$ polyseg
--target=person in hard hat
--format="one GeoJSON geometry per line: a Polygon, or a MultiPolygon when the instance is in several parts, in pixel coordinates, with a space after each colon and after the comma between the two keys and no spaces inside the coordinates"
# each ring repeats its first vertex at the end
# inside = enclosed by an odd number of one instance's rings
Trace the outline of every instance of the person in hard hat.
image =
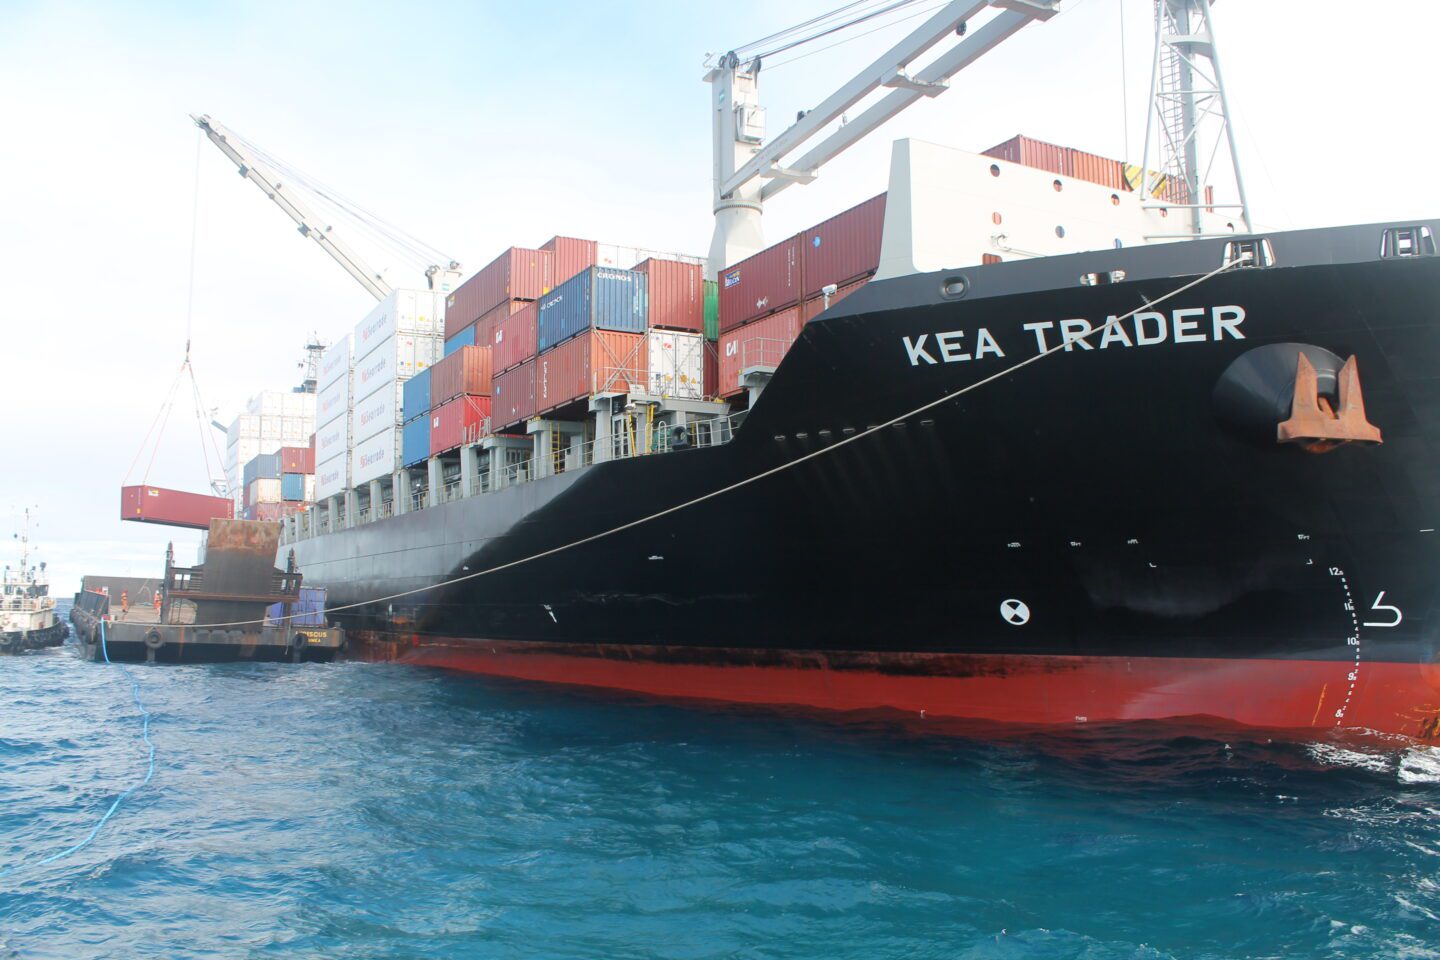
{"type": "Polygon", "coordinates": [[[160,591],[156,589],[153,595],[153,603],[156,616],[158,620],[160,615],[162,603],[162,597],[160,591]]]}
{"type": "Polygon", "coordinates": [[[121,597],[121,616],[123,620],[128,614],[128,590],[122,590],[121,597]]]}

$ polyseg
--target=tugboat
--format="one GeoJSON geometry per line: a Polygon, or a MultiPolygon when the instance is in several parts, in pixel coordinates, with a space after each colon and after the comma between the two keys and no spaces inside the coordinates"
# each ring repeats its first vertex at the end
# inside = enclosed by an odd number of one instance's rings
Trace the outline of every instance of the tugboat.
{"type": "Polygon", "coordinates": [[[0,655],[62,645],[68,635],[68,626],[55,617],[55,600],[49,594],[49,586],[43,561],[36,567],[30,566],[29,535],[29,509],[25,513],[25,529],[15,537],[21,542],[21,559],[19,568],[3,567],[3,592],[0,596],[0,655]]]}

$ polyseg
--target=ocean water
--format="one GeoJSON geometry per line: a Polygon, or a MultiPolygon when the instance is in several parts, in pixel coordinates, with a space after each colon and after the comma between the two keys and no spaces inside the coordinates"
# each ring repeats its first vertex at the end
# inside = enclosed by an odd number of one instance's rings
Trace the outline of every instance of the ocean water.
{"type": "Polygon", "coordinates": [[[117,667],[83,662],[66,650],[0,660],[0,871],[0,958],[152,957],[503,958],[1025,958],[1440,957],[1440,760],[1423,748],[1386,752],[1364,743],[1286,743],[1165,726],[984,738],[786,713],[688,706],[382,665],[135,667],[159,759],[154,781],[131,797],[88,848],[45,867],[35,862],[80,840],[118,793],[143,777],[147,760],[129,684],[117,667]]]}

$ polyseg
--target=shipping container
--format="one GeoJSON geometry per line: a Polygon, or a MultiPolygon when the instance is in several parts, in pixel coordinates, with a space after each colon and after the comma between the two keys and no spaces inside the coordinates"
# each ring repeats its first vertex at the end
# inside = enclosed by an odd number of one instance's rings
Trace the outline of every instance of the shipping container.
{"type": "Polygon", "coordinates": [[[802,272],[805,298],[816,297],[828,284],[843,285],[859,277],[874,273],[878,267],[883,229],[886,194],[881,194],[805,231],[801,238],[802,272]]]}
{"type": "Polygon", "coordinates": [[[728,397],[741,391],[740,376],[746,370],[758,368],[776,368],[801,331],[802,323],[799,307],[791,307],[779,313],[763,318],[722,334],[720,340],[719,386],[718,395],[728,397]]]}
{"type": "Polygon", "coordinates": [[[325,350],[321,357],[317,379],[317,389],[323,389],[351,369],[350,340],[348,334],[325,350]]]}
{"type": "Polygon", "coordinates": [[[1122,162],[1078,150],[1072,150],[1072,176],[1077,179],[1105,186],[1117,191],[1128,189],[1124,174],[1124,166],[1122,162]]]}
{"type": "Polygon", "coordinates": [[[655,258],[648,258],[635,266],[635,272],[644,274],[647,278],[647,323],[650,328],[655,328],[703,332],[705,316],[705,289],[701,264],[655,258]]]}
{"type": "Polygon", "coordinates": [[[492,389],[492,348],[487,346],[470,346],[440,361],[430,370],[430,404],[432,412],[442,404],[455,397],[463,395],[490,396],[492,389]]]}
{"type": "Polygon", "coordinates": [[[350,487],[349,476],[350,461],[348,453],[343,448],[338,456],[318,463],[315,476],[315,500],[321,501],[340,494],[350,487]]]}
{"type": "Polygon", "coordinates": [[[492,367],[495,372],[511,369],[534,357],[537,351],[537,321],[539,302],[532,302],[520,310],[496,323],[487,340],[492,349],[492,367]]]}
{"type": "Polygon", "coordinates": [[[266,626],[282,626],[286,625],[318,627],[326,626],[326,620],[324,615],[327,593],[325,588],[301,586],[296,601],[289,605],[289,620],[286,619],[285,605],[280,603],[272,604],[266,608],[266,626]]]}
{"type": "Polygon", "coordinates": [[[406,423],[428,415],[430,408],[430,379],[434,367],[430,367],[405,382],[402,386],[402,418],[406,423]]]}
{"type": "Polygon", "coordinates": [[[558,286],[540,302],[537,339],[538,351],[543,352],[584,331],[595,329],[635,333],[642,333],[646,328],[647,302],[647,276],[634,271],[597,267],[591,267],[558,286]]]}
{"type": "Polygon", "coordinates": [[[648,376],[647,392],[653,395],[689,399],[700,399],[704,397],[703,374],[705,343],[702,333],[652,329],[646,333],[646,353],[648,376]]]}
{"type": "Polygon", "coordinates": [[[535,383],[535,411],[542,414],[579,399],[599,394],[641,392],[646,389],[648,378],[645,335],[597,329],[573,337],[537,357],[535,383]]]}
{"type": "Polygon", "coordinates": [[[462,347],[474,345],[479,321],[467,326],[461,331],[446,339],[444,343],[443,356],[448,357],[462,347]]]}
{"type": "Polygon", "coordinates": [[[548,251],[511,247],[455,290],[447,299],[445,336],[453,335],[505,300],[534,300],[544,295],[554,284],[552,272],[552,254],[548,251]]]}
{"type": "Polygon", "coordinates": [[[280,502],[283,498],[283,478],[261,478],[253,481],[246,486],[246,494],[245,501],[247,505],[280,502]]]}
{"type": "Polygon", "coordinates": [[[491,398],[487,396],[458,396],[431,410],[430,419],[429,450],[432,457],[466,444],[474,443],[487,434],[492,406],[491,398]]]}
{"type": "Polygon", "coordinates": [[[525,308],[536,301],[529,300],[505,300],[484,314],[476,321],[474,345],[489,345],[495,328],[501,321],[525,308]]]}
{"type": "Polygon", "coordinates": [[[350,482],[352,487],[358,487],[393,473],[397,467],[400,455],[401,429],[393,426],[366,440],[357,442],[351,451],[350,470],[350,482]]]}
{"type": "Polygon", "coordinates": [[[492,401],[492,419],[496,433],[502,432],[502,429],[520,424],[534,416],[536,411],[536,359],[531,359],[494,377],[492,401]]]}
{"type": "Polygon", "coordinates": [[[351,404],[351,375],[349,371],[320,390],[317,399],[317,409],[314,425],[319,427],[331,422],[348,411],[351,404]]]}
{"type": "Polygon", "coordinates": [[[406,422],[402,431],[402,466],[409,467],[424,462],[430,455],[430,420],[428,410],[426,416],[406,422]]]}
{"type": "Polygon", "coordinates": [[[316,458],[317,464],[328,461],[334,457],[344,454],[350,445],[350,417],[346,416],[337,419],[319,428],[316,434],[316,458]]]}
{"type": "Polygon", "coordinates": [[[373,309],[354,329],[352,336],[352,350],[354,362],[359,363],[371,352],[397,334],[434,338],[443,335],[444,296],[433,291],[395,289],[373,309]]]}
{"type": "Polygon", "coordinates": [[[231,498],[191,493],[144,485],[121,487],[121,519],[125,520],[207,530],[211,519],[234,519],[236,506],[231,498]]]}
{"type": "Polygon", "coordinates": [[[351,421],[351,433],[352,445],[368,439],[383,430],[402,424],[402,399],[403,383],[391,386],[377,390],[368,397],[355,403],[351,421]]]}
{"type": "Polygon", "coordinates": [[[312,446],[294,447],[286,447],[280,449],[278,453],[281,461],[281,473],[314,474],[314,452],[312,446]]]}
{"type": "Polygon", "coordinates": [[[703,365],[703,374],[702,378],[704,398],[709,399],[719,396],[719,347],[717,342],[707,339],[704,344],[703,365]]]}
{"type": "Polygon", "coordinates": [[[1064,176],[1071,176],[1073,172],[1073,160],[1071,151],[1067,148],[1018,135],[982,152],[982,155],[991,157],[1064,176]]]}
{"type": "Polygon", "coordinates": [[[278,480],[282,473],[282,466],[281,459],[278,453],[259,454],[244,465],[241,480],[247,488],[254,480],[261,478],[274,479],[278,480]]]}
{"type": "Polygon", "coordinates": [[[703,330],[705,338],[710,341],[718,341],[719,331],[719,313],[718,282],[710,280],[704,280],[704,325],[703,330]]]}
{"type": "Polygon", "coordinates": [[[281,498],[286,501],[304,501],[306,497],[306,487],[307,475],[300,473],[285,473],[281,479],[281,498]]]}
{"type": "Polygon", "coordinates": [[[552,273],[551,288],[560,285],[581,271],[597,263],[597,243],[592,240],[555,236],[540,248],[552,254],[552,273]]]}
{"type": "Polygon", "coordinates": [[[305,508],[303,503],[268,502],[261,502],[253,505],[247,509],[245,519],[251,520],[276,522],[305,508]]]}
{"type": "Polygon", "coordinates": [[[743,324],[796,304],[801,298],[802,287],[800,245],[801,236],[797,234],[725,269],[719,277],[719,333],[723,334],[743,324]]]}
{"type": "Polygon", "coordinates": [[[436,338],[405,335],[397,335],[375,349],[356,365],[353,376],[352,407],[381,387],[409,379],[430,366],[443,355],[443,343],[436,338]]]}
{"type": "Polygon", "coordinates": [[[831,296],[827,307],[823,294],[806,300],[802,310],[802,321],[807,322],[829,308],[837,305],[847,296],[860,288],[869,280],[868,276],[839,287],[835,294],[831,296]]]}

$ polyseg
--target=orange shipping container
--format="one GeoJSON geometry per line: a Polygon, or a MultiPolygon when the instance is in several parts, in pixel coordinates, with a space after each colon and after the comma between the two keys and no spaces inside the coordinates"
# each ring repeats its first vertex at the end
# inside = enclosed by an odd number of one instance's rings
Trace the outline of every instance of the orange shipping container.
{"type": "Polygon", "coordinates": [[[755,368],[776,368],[800,332],[803,325],[800,308],[796,306],[724,333],[720,337],[719,383],[717,393],[723,397],[732,396],[742,391],[739,381],[743,371],[755,368]]]}
{"type": "Polygon", "coordinates": [[[532,359],[495,377],[491,408],[493,424],[497,433],[521,424],[535,415],[535,396],[536,362],[532,359]]]}
{"type": "Polygon", "coordinates": [[[535,411],[545,413],[576,400],[598,394],[645,391],[648,380],[646,335],[598,329],[591,329],[552,348],[538,358],[535,385],[535,411]]]}
{"type": "Polygon", "coordinates": [[[585,269],[597,263],[597,241],[567,237],[555,236],[540,248],[552,255],[552,288],[566,281],[585,269]]]}
{"type": "Polygon", "coordinates": [[[490,396],[492,388],[492,349],[487,346],[465,346],[432,365],[430,369],[430,402],[432,410],[453,398],[465,395],[490,396]]]}
{"type": "Polygon", "coordinates": [[[704,287],[701,265],[657,258],[643,260],[634,271],[648,275],[648,326],[653,328],[703,332],[704,320],[704,287]]]}

